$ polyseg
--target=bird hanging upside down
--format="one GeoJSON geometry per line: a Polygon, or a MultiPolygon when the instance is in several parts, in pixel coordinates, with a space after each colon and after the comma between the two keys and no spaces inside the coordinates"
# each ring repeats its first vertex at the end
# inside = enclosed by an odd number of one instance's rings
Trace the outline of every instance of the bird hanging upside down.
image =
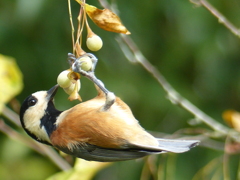
{"type": "Polygon", "coordinates": [[[88,101],[79,104],[65,111],[60,111],[56,109],[53,102],[53,98],[57,91],[59,85],[56,85],[48,91],[41,91],[34,93],[25,99],[20,110],[20,117],[22,125],[26,132],[33,138],[39,142],[50,145],[68,154],[91,161],[98,161],[107,162],[129,160],[143,157],[147,155],[170,152],[181,153],[189,150],[189,149],[198,145],[199,141],[195,140],[181,140],[159,139],[152,136],[142,128],[134,117],[130,109],[120,98],[116,98],[115,103],[106,111],[101,109],[105,103],[105,94],[99,90],[98,96],[88,101]]]}
{"type": "MultiPolygon", "coordinates": [[[[160,139],[154,137],[143,129],[133,115],[130,108],[119,98],[105,88],[102,82],[97,79],[94,74],[94,66],[90,72],[81,71],[78,59],[69,54],[70,59],[74,62],[72,68],[75,71],[87,77],[95,83],[98,93],[95,98],[79,104],[65,111],[60,111],[55,108],[53,100],[58,88],[58,84],[47,91],[39,91],[27,97],[22,104],[20,111],[20,117],[21,123],[24,129],[31,137],[39,142],[52,146],[59,150],[71,155],[87,160],[94,161],[108,162],[128,160],[139,158],[149,155],[169,152],[178,153],[185,152],[199,144],[199,140],[180,140],[160,139]]],[[[95,66],[97,61],[93,56],[88,54],[93,60],[95,66]]]]}

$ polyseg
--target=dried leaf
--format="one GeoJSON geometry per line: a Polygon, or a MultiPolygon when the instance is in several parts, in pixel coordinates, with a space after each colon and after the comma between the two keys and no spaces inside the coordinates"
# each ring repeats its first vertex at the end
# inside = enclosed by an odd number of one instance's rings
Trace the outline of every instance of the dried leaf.
{"type": "Polygon", "coordinates": [[[68,77],[72,82],[76,83],[77,80],[80,79],[80,74],[75,72],[71,70],[70,71],[67,76],[68,76],[68,77]]]}
{"type": "Polygon", "coordinates": [[[20,93],[23,87],[23,83],[22,74],[17,65],[15,61],[12,57],[5,56],[0,54],[0,82],[1,86],[0,91],[0,112],[1,112],[3,105],[6,103],[15,96],[20,93]]]}
{"type": "Polygon", "coordinates": [[[82,49],[80,44],[79,43],[78,41],[75,45],[75,49],[76,57],[79,57],[85,54],[86,52],[82,49]]]}
{"type": "Polygon", "coordinates": [[[88,15],[96,25],[103,29],[107,31],[111,31],[111,32],[127,34],[127,35],[131,34],[127,29],[122,23],[119,17],[114,13],[111,10],[107,9],[102,10],[97,8],[96,7],[85,3],[85,4],[81,1],[80,0],[76,0],[78,3],[85,7],[85,9],[88,15]]]}
{"type": "Polygon", "coordinates": [[[71,101],[78,99],[78,100],[82,102],[81,96],[80,96],[78,92],[79,92],[80,88],[80,80],[76,80],[74,84],[74,88],[68,99],[71,101]]]}

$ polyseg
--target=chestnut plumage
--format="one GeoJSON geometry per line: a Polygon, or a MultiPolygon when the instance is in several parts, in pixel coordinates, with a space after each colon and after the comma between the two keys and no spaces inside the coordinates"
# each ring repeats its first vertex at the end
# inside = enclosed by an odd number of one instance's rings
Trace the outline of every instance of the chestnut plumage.
{"type": "Polygon", "coordinates": [[[97,87],[98,95],[94,98],[88,101],[79,104],[65,111],[60,111],[56,109],[53,102],[53,98],[57,91],[59,85],[56,85],[48,91],[41,91],[34,93],[25,99],[21,107],[20,114],[20,119],[23,127],[30,136],[39,142],[50,145],[66,153],[86,160],[107,162],[127,160],[139,158],[152,154],[164,153],[166,152],[181,153],[187,151],[191,148],[196,146],[200,142],[197,140],[181,140],[159,139],[154,137],[143,129],[133,115],[130,108],[121,99],[117,97],[113,105],[106,111],[102,110],[106,98],[104,93],[97,87]]]}

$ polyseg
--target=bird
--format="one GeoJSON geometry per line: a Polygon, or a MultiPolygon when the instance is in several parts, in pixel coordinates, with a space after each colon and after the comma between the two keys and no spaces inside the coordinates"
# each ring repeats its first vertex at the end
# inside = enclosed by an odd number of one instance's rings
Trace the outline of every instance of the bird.
{"type": "Polygon", "coordinates": [[[20,110],[20,120],[23,128],[30,137],[41,143],[52,146],[58,150],[70,155],[90,161],[110,162],[130,160],[144,157],[148,155],[164,153],[170,152],[175,153],[183,153],[198,145],[201,141],[197,140],[167,139],[160,138],[156,138],[145,130],[139,123],[134,116],[129,106],[118,97],[117,96],[111,107],[106,110],[101,109],[105,104],[106,95],[97,87],[98,95],[92,99],[80,103],[67,110],[60,111],[55,108],[54,101],[54,97],[56,94],[59,87],[57,84],[47,91],[39,91],[32,94],[25,99],[22,104],[20,110]]]}

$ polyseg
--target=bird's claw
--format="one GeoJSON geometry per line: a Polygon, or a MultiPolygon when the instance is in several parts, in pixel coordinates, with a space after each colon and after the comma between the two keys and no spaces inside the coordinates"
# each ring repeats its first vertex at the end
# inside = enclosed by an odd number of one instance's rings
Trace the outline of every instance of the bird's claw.
{"type": "Polygon", "coordinates": [[[115,101],[115,97],[114,93],[111,92],[106,89],[103,83],[103,82],[98,79],[97,78],[94,73],[96,65],[98,60],[93,54],[89,53],[83,54],[85,55],[78,57],[80,58],[76,58],[73,54],[69,53],[68,54],[68,61],[73,71],[82,75],[86,77],[92,81],[95,84],[104,92],[106,96],[106,100],[104,105],[102,109],[103,111],[107,111],[114,103],[115,101]],[[81,64],[84,62],[79,60],[83,57],[85,56],[88,56],[92,61],[93,66],[92,67],[89,71],[84,71],[86,70],[81,69],[81,64]]]}
{"type": "Polygon", "coordinates": [[[88,72],[82,69],[81,66],[83,62],[84,64],[84,61],[78,61],[76,58],[76,60],[71,66],[71,67],[73,71],[78,73],[84,76],[88,76],[88,72]]]}

